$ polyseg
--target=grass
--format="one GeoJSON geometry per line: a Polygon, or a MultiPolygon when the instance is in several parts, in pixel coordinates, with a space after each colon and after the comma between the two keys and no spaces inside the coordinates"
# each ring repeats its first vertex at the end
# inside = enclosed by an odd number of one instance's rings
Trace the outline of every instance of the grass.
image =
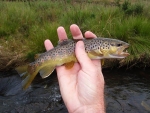
{"type": "Polygon", "coordinates": [[[81,29],[83,33],[88,30],[93,31],[97,36],[102,37],[107,37],[120,39],[129,43],[130,43],[130,47],[128,50],[131,55],[125,59],[120,61],[120,65],[130,65],[141,62],[148,67],[150,59],[150,31],[149,33],[150,25],[149,21],[150,17],[149,9],[150,11],[150,1],[142,1],[136,0],[132,1],[110,0],[105,1],[101,0],[89,0],[86,2],[74,2],[70,0],[58,1],[51,1],[49,0],[45,1],[40,0],[32,2],[14,2],[0,1],[0,59],[1,69],[5,67],[2,66],[4,65],[8,68],[14,67],[16,65],[26,62],[28,60],[32,61],[36,53],[40,53],[45,51],[44,45],[43,43],[45,39],[50,39],[54,45],[58,45],[57,44],[58,39],[56,30],[58,26],[64,26],[69,38],[71,38],[71,35],[69,31],[69,26],[75,22],[81,29]]]}

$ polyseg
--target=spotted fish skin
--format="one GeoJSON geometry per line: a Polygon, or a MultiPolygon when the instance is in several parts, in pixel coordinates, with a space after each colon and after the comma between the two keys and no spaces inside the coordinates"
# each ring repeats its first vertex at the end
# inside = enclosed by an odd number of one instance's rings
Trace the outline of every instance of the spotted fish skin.
{"type": "MultiPolygon", "coordinates": [[[[78,40],[73,40],[69,39],[67,40],[62,41],[59,45],[52,49],[47,52],[46,52],[42,54],[41,55],[34,63],[30,64],[31,66],[35,65],[35,67],[39,66],[43,63],[50,60],[55,60],[58,56],[61,61],[64,57],[67,57],[73,55],[74,55],[75,58],[75,45],[77,41],[80,41],[78,40]]],[[[93,38],[95,39],[91,38],[93,39],[83,39],[82,41],[84,42],[85,46],[85,50],[87,53],[93,51],[98,50],[102,52],[101,50],[107,50],[111,48],[109,47],[113,44],[115,46],[117,46],[119,44],[129,45],[129,44],[119,40],[107,38],[93,38]]],[[[57,61],[57,65],[61,65],[63,64],[59,64],[57,61]]],[[[67,63],[66,61],[63,63],[67,63]]]]}
{"type": "MultiPolygon", "coordinates": [[[[64,40],[57,45],[57,46],[50,50],[44,53],[39,56],[36,61],[29,64],[27,70],[26,77],[23,82],[23,88],[26,89],[31,83],[34,78],[37,74],[39,72],[42,78],[46,78],[47,77],[52,73],[56,66],[60,66],[63,65],[68,64],[71,62],[78,62],[75,55],[75,47],[76,43],[80,40],[68,39],[66,40],[64,40]]],[[[85,46],[85,50],[88,55],[91,59],[96,59],[113,58],[123,58],[129,55],[128,53],[122,51],[129,46],[129,44],[120,40],[108,38],[92,38],[88,39],[79,39],[83,41],[85,46]]]]}

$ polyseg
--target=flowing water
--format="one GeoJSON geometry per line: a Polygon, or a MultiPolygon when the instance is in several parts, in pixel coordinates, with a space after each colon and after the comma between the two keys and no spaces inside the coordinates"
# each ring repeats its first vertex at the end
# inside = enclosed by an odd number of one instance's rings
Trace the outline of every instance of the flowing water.
{"type": "MultiPolygon", "coordinates": [[[[22,90],[21,85],[21,79],[18,74],[14,71],[10,71],[12,72],[0,72],[0,113],[68,113],[60,94],[58,83],[56,75],[56,71],[49,77],[45,79],[41,79],[40,76],[37,76],[33,83],[31,87],[24,91],[22,90]]],[[[105,91],[106,109],[107,113],[150,113],[150,71],[148,70],[135,70],[127,71],[123,69],[123,70],[117,70],[104,69],[103,72],[105,79],[106,84],[105,85],[105,91]]]]}

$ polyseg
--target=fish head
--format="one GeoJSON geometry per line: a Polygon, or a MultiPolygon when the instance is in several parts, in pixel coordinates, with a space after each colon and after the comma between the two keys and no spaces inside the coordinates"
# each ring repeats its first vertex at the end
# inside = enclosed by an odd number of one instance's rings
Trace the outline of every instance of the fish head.
{"type": "Polygon", "coordinates": [[[129,44],[123,41],[115,39],[107,39],[109,40],[104,40],[102,45],[100,49],[102,49],[100,51],[102,52],[104,57],[113,58],[124,58],[128,56],[129,55],[130,55],[127,51],[126,49],[129,47],[129,44]]]}

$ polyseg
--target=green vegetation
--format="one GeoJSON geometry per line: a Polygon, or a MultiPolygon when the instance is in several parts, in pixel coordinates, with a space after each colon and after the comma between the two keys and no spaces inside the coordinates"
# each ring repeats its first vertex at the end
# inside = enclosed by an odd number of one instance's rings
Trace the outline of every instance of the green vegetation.
{"type": "Polygon", "coordinates": [[[36,1],[17,2],[0,1],[0,63],[0,69],[9,68],[15,65],[19,65],[30,60],[31,61],[36,53],[40,53],[45,51],[44,45],[43,43],[45,39],[50,39],[54,45],[58,45],[57,44],[58,39],[56,30],[58,26],[64,26],[69,37],[71,38],[71,35],[69,31],[69,26],[75,22],[81,29],[83,33],[88,30],[94,32],[98,37],[102,37],[117,38],[130,43],[130,47],[128,50],[131,55],[125,59],[120,61],[120,65],[128,65],[132,66],[134,64],[141,63],[145,66],[149,66],[150,56],[150,9],[150,1],[135,1],[129,1],[113,0],[115,1],[107,0],[89,0],[86,2],[77,2],[69,0],[59,1],[50,1],[52,0],[43,1],[38,0],[36,1]]]}

